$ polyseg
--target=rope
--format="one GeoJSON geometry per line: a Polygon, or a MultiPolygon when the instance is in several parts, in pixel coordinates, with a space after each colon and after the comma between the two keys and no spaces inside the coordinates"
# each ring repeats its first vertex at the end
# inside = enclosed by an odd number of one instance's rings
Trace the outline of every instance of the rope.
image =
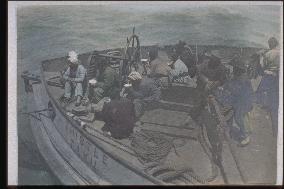
{"type": "Polygon", "coordinates": [[[212,172],[211,176],[206,179],[203,180],[203,183],[206,183],[211,182],[216,179],[216,178],[219,174],[218,169],[218,167],[214,160],[213,159],[211,151],[212,153],[211,149],[210,151],[211,148],[207,142],[206,142],[204,134],[205,134],[202,128],[204,127],[202,126],[201,125],[200,130],[198,137],[200,143],[204,151],[210,160],[211,166],[211,174],[212,172]]]}
{"type": "MultiPolygon", "coordinates": [[[[207,178],[203,178],[199,176],[195,173],[191,167],[186,167],[181,169],[177,169],[173,166],[165,165],[161,164],[165,159],[170,152],[171,148],[175,146],[173,142],[176,139],[171,139],[167,138],[162,134],[158,132],[144,130],[139,132],[136,132],[133,136],[131,144],[133,147],[135,153],[137,154],[138,160],[146,166],[145,171],[158,178],[166,182],[170,182],[174,183],[178,179],[182,179],[188,182],[193,183],[192,178],[193,179],[200,183],[205,184],[214,180],[218,175],[218,168],[213,162],[213,158],[210,158],[209,153],[207,153],[210,159],[212,172],[211,176],[207,178]]],[[[177,147],[185,145],[185,143],[183,143],[177,147]]],[[[176,151],[174,152],[178,155],[176,151]]]]}
{"type": "Polygon", "coordinates": [[[142,130],[144,131],[136,132],[134,135],[132,139],[131,144],[135,153],[137,154],[139,161],[141,161],[144,165],[144,163],[153,162],[160,162],[164,160],[170,152],[171,148],[174,146],[173,141],[171,141],[164,136],[164,135],[157,132],[142,130]]]}

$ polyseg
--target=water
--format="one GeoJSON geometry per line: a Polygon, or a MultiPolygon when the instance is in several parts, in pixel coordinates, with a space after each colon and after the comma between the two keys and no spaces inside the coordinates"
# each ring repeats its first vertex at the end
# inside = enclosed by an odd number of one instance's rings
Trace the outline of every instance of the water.
{"type": "MultiPolygon", "coordinates": [[[[130,35],[132,31],[132,26],[136,26],[136,34],[140,36],[141,45],[148,45],[157,44],[162,45],[175,43],[179,40],[184,40],[190,44],[206,44],[240,46],[266,47],[268,38],[274,36],[279,39],[280,35],[280,6],[199,6],[187,6],[183,5],[159,6],[160,2],[154,4],[149,2],[142,6],[138,6],[134,4],[128,6],[116,4],[112,5],[84,6],[52,6],[46,7],[42,6],[19,8],[17,14],[18,50],[18,75],[23,71],[28,69],[33,70],[38,69],[39,64],[42,60],[59,57],[66,55],[70,50],[74,50],[80,53],[94,50],[118,47],[123,47],[126,42],[126,37],[130,35]]],[[[26,145],[19,145],[19,165],[21,168],[20,183],[31,184],[37,182],[27,179],[37,175],[42,184],[54,184],[59,183],[51,174],[36,150],[36,146],[32,138],[29,126],[29,122],[26,117],[19,115],[18,121],[19,137],[20,141],[25,141],[26,145]],[[31,171],[37,171],[42,174],[35,174],[31,171]]],[[[18,111],[26,111],[25,97],[23,83],[18,76],[18,111]]]]}

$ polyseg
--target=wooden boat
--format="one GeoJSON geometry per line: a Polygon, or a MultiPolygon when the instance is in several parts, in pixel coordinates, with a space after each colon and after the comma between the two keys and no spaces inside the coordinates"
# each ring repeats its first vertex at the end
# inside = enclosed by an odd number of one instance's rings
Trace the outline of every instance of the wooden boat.
{"type": "MultiPolygon", "coordinates": [[[[197,184],[207,183],[212,184],[224,184],[224,179],[221,174],[216,175],[211,181],[204,182],[190,174],[191,182],[182,175],[176,175],[176,178],[158,175],[159,169],[155,171],[145,171],[145,166],[139,160],[131,144],[131,139],[125,139],[119,140],[103,135],[101,129],[105,122],[96,119],[95,115],[87,116],[85,121],[76,119],[59,101],[60,96],[64,93],[64,89],[51,81],[60,77],[60,72],[66,68],[67,64],[67,56],[55,59],[43,61],[41,65],[40,78],[33,77],[25,72],[26,91],[28,92],[30,115],[34,117],[31,120],[33,134],[42,155],[51,169],[63,184],[68,185],[132,185],[197,184]],[[171,178],[170,182],[163,178],[171,178]],[[35,83],[31,83],[33,79],[35,83]]],[[[175,138],[177,143],[184,143],[171,151],[165,161],[171,165],[174,163],[180,163],[173,166],[188,167],[194,170],[194,175],[204,180],[212,176],[210,168],[212,163],[199,142],[198,136],[199,128],[188,113],[196,105],[198,97],[193,88],[180,83],[174,83],[171,87],[162,91],[162,100],[152,108],[146,111],[140,120],[142,124],[136,127],[153,131],[157,131],[170,137],[175,138]]],[[[228,63],[236,54],[242,54],[242,56],[248,56],[259,49],[249,47],[245,48],[218,46],[198,46],[198,49],[195,45],[190,47],[194,52],[197,58],[201,56],[205,49],[218,49],[224,57],[222,60],[224,64],[228,63]]],[[[120,49],[112,49],[81,54],[80,53],[79,58],[84,66],[92,71],[90,67],[92,61],[97,57],[106,57],[119,62],[118,65],[125,60],[129,60],[134,57],[118,56],[128,53],[122,48],[120,49]]],[[[224,146],[224,167],[229,184],[239,184],[244,182],[242,176],[237,167],[234,157],[229,151],[229,146],[224,146]]],[[[151,46],[139,47],[140,54],[139,59],[146,58],[147,52],[151,46]]],[[[173,47],[173,44],[160,48],[160,51],[167,55],[173,47]]],[[[128,42],[128,46],[136,38],[132,36],[128,42]]],[[[121,74],[121,65],[116,68],[121,74]]]]}

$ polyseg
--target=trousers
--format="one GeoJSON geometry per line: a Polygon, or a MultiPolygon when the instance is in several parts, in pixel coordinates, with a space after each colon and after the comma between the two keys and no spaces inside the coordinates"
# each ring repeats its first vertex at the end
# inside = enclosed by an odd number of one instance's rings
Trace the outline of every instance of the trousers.
{"type": "Polygon", "coordinates": [[[74,90],[74,95],[75,97],[80,96],[82,97],[83,95],[83,90],[82,83],[77,83],[69,81],[66,81],[65,84],[65,91],[64,95],[66,98],[70,98],[72,95],[72,94],[74,90]]]}

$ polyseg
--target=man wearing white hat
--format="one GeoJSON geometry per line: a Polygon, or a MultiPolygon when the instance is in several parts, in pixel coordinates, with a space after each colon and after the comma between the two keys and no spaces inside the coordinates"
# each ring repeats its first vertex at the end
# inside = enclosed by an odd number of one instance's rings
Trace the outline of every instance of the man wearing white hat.
{"type": "Polygon", "coordinates": [[[74,105],[78,106],[80,105],[83,94],[83,91],[82,84],[85,78],[86,72],[86,70],[83,65],[81,65],[79,60],[78,59],[78,55],[75,51],[71,51],[70,53],[69,51],[68,60],[69,66],[68,68],[63,75],[63,77],[65,80],[65,91],[64,95],[65,99],[67,102],[70,101],[72,94],[73,89],[74,91],[74,96],[76,99],[76,104],[74,105]]]}

